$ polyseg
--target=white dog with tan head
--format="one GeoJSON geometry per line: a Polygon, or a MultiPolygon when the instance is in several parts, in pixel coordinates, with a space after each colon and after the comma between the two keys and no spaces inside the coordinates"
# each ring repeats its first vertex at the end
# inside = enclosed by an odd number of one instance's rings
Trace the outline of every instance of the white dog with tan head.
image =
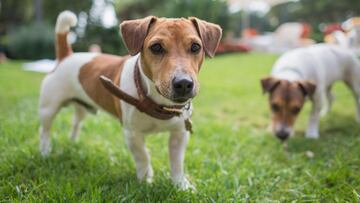
{"type": "Polygon", "coordinates": [[[104,110],[112,115],[122,123],[126,141],[136,163],[137,175],[138,179],[151,182],[153,175],[153,171],[150,161],[150,156],[145,146],[145,135],[149,133],[170,131],[169,148],[171,171],[171,177],[174,183],[182,189],[194,188],[186,178],[184,172],[184,155],[191,128],[190,118],[192,109],[191,100],[197,95],[199,88],[197,76],[205,56],[213,57],[222,34],[220,26],[195,18],[168,19],[149,16],[143,19],[124,21],[120,26],[122,37],[131,56],[122,57],[104,54],[92,53],[72,53],[71,47],[67,41],[67,35],[71,26],[75,25],[77,20],[75,15],[68,11],[63,11],[58,18],[56,28],[56,55],[58,63],[54,71],[48,74],[42,82],[39,111],[41,127],[40,134],[40,150],[43,156],[49,155],[51,149],[50,140],[50,130],[54,117],[62,107],[68,104],[74,105],[76,109],[73,122],[73,129],[70,136],[74,140],[78,133],[80,121],[84,118],[86,112],[94,112],[98,109],[104,110]]]}
{"type": "Polygon", "coordinates": [[[360,120],[360,62],[351,50],[334,45],[319,44],[305,48],[301,48],[290,51],[281,56],[274,65],[270,76],[262,79],[261,82],[264,92],[269,93],[269,104],[271,111],[271,126],[274,133],[280,140],[286,140],[294,131],[294,123],[302,108],[307,98],[311,98],[312,108],[306,132],[306,137],[311,138],[319,138],[319,126],[320,116],[326,114],[330,109],[333,101],[332,88],[333,84],[338,81],[344,81],[351,90],[355,98],[358,120],[360,120]]]}

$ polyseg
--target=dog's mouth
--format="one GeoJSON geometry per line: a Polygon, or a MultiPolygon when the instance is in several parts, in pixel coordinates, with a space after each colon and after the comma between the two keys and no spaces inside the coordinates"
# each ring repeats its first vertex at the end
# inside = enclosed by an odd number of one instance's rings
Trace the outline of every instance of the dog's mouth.
{"type": "Polygon", "coordinates": [[[177,103],[186,103],[191,99],[193,98],[191,97],[179,97],[171,99],[173,101],[177,103]]]}
{"type": "Polygon", "coordinates": [[[169,96],[168,94],[164,94],[161,92],[159,87],[157,86],[155,86],[155,88],[158,93],[159,94],[163,97],[179,105],[182,105],[187,103],[195,96],[169,96]]]}

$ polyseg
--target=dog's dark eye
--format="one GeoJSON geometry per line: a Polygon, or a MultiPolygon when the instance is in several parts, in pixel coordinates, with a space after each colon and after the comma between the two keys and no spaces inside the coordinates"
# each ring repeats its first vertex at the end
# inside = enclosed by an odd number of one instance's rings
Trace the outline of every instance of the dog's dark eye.
{"type": "Polygon", "coordinates": [[[273,112],[278,112],[280,110],[280,106],[277,104],[271,104],[271,108],[273,112]]]}
{"type": "Polygon", "coordinates": [[[296,115],[297,114],[300,112],[301,108],[299,107],[295,107],[292,109],[292,113],[296,115]]]}
{"type": "Polygon", "coordinates": [[[157,55],[160,54],[164,53],[164,51],[165,51],[161,45],[162,44],[156,43],[152,45],[151,44],[150,49],[152,53],[157,55]]]}
{"type": "Polygon", "coordinates": [[[200,51],[201,47],[198,43],[193,43],[191,47],[191,52],[194,53],[198,53],[200,51]]]}

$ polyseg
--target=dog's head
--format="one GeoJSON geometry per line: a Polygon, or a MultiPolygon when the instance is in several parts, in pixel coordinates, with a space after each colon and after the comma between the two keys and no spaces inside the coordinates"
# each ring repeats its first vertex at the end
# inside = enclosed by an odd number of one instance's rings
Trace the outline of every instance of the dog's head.
{"type": "Polygon", "coordinates": [[[316,86],[313,82],[309,81],[300,81],[290,82],[286,80],[283,80],[272,77],[266,77],[261,80],[262,90],[263,88],[264,93],[269,93],[269,105],[271,110],[272,128],[273,133],[281,140],[286,140],[293,132],[293,127],[296,119],[304,104],[305,100],[307,96],[312,96],[315,91],[316,86]]]}
{"type": "Polygon", "coordinates": [[[213,57],[223,32],[219,26],[193,17],[187,19],[183,18],[179,19],[169,19],[150,16],[143,19],[125,21],[120,24],[121,34],[131,56],[141,52],[141,65],[146,76],[154,83],[157,90],[164,97],[178,103],[183,103],[194,97],[198,93],[199,85],[197,77],[205,55],[213,57]]]}

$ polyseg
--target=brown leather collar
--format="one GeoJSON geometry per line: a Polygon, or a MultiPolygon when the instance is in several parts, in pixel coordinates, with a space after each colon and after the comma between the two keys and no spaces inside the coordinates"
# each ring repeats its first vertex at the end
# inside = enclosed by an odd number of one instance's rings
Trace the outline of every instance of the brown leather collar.
{"type": "Polygon", "coordinates": [[[180,105],[168,106],[160,105],[156,103],[149,97],[146,94],[141,83],[139,66],[138,64],[138,59],[134,68],[134,79],[139,99],[137,99],[126,93],[113,83],[110,79],[103,75],[100,76],[100,80],[105,88],[111,93],[120,99],[136,107],[139,111],[147,114],[152,117],[163,120],[167,120],[172,118],[176,116],[181,116],[183,109],[186,105],[180,105]]]}

